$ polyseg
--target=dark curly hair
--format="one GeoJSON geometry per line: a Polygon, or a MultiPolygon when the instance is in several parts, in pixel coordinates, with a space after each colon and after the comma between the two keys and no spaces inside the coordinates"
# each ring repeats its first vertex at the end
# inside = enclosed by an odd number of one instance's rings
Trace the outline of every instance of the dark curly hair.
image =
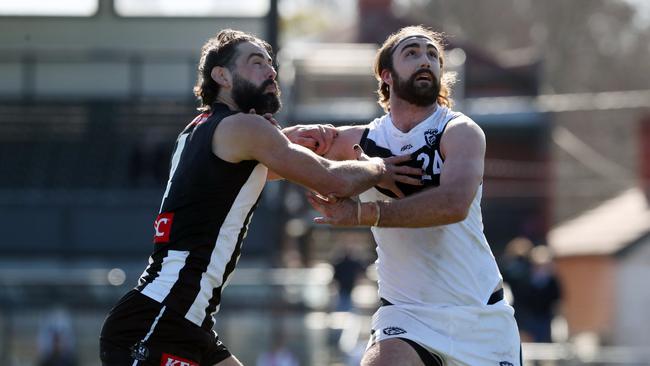
{"type": "Polygon", "coordinates": [[[230,29],[224,29],[208,40],[203,46],[201,50],[201,56],[198,67],[198,75],[196,84],[193,89],[194,94],[199,100],[201,105],[198,109],[204,112],[210,111],[212,105],[215,101],[221,87],[212,79],[211,74],[213,68],[217,66],[223,66],[231,69],[236,58],[237,54],[237,45],[246,42],[254,43],[262,47],[272,56],[272,48],[267,42],[253,35],[241,31],[230,29]]]}
{"type": "Polygon", "coordinates": [[[453,106],[453,101],[450,96],[452,87],[456,80],[455,73],[444,72],[444,40],[442,34],[420,25],[405,27],[390,35],[378,51],[374,63],[374,73],[375,77],[378,81],[378,103],[381,105],[385,112],[389,112],[389,107],[390,89],[388,84],[381,79],[381,74],[384,69],[394,71],[392,58],[395,47],[404,39],[413,36],[423,36],[431,39],[438,50],[441,69],[441,87],[437,100],[437,104],[449,107],[453,106]]]}

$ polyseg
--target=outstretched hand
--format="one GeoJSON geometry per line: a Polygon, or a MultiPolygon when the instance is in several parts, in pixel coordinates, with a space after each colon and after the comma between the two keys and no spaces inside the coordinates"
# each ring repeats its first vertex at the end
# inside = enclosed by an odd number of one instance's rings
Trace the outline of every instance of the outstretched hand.
{"type": "Polygon", "coordinates": [[[358,221],[358,207],[356,202],[348,198],[338,198],[331,196],[326,198],[313,192],[307,192],[307,199],[311,206],[321,214],[322,216],[314,218],[313,221],[318,224],[327,224],[337,226],[355,226],[360,224],[358,221]]]}
{"type": "MultiPolygon", "coordinates": [[[[423,184],[421,180],[412,176],[421,177],[423,173],[422,169],[399,164],[412,160],[412,155],[407,155],[395,156],[382,159],[385,167],[385,171],[380,181],[377,185],[394,193],[399,198],[403,198],[404,196],[403,192],[397,186],[396,182],[399,182],[419,186],[423,184]]],[[[357,160],[364,160],[366,161],[379,158],[371,158],[367,156],[359,145],[355,145],[354,150],[357,155],[357,160]]]]}

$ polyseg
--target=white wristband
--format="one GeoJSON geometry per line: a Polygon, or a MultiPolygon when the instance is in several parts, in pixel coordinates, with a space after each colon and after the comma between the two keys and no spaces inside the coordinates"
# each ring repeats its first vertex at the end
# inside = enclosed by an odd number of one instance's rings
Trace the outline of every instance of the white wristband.
{"type": "Polygon", "coordinates": [[[381,207],[378,201],[374,201],[375,206],[376,210],[376,218],[374,224],[371,226],[375,226],[375,227],[379,225],[380,218],[381,218],[381,207]]]}
{"type": "Polygon", "coordinates": [[[361,201],[359,200],[357,200],[357,225],[361,225],[361,201]]]}

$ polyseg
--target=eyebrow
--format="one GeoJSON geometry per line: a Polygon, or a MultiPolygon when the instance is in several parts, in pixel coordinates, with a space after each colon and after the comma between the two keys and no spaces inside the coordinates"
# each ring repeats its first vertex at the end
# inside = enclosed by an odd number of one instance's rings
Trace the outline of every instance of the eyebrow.
{"type": "Polygon", "coordinates": [[[252,58],[256,56],[266,60],[269,62],[272,62],[272,59],[270,58],[267,59],[262,53],[252,53],[248,56],[247,61],[248,61],[252,58]]]}

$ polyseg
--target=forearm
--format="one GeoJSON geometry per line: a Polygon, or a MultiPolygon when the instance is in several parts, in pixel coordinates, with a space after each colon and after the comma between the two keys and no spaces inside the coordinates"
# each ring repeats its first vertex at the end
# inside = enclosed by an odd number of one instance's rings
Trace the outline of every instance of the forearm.
{"type": "Polygon", "coordinates": [[[338,187],[331,193],[338,197],[348,197],[357,195],[367,190],[376,185],[380,182],[382,176],[385,172],[385,165],[381,159],[372,159],[368,161],[345,161],[333,163],[329,166],[329,172],[344,182],[343,187],[338,187]]]}
{"type": "Polygon", "coordinates": [[[374,218],[377,214],[380,218],[378,226],[385,227],[407,227],[412,228],[427,227],[445,225],[456,223],[462,221],[466,218],[469,208],[469,204],[466,198],[454,190],[454,188],[442,188],[438,187],[429,189],[418,194],[402,199],[383,202],[379,202],[379,213],[375,213],[374,210],[368,210],[368,214],[365,205],[374,205],[374,203],[365,203],[362,212],[362,222],[368,222],[368,217],[374,218]]]}
{"type": "MultiPolygon", "coordinates": [[[[282,127],[276,125],[280,130],[289,140],[293,142],[292,139],[296,139],[296,135],[299,128],[301,128],[301,125],[296,125],[283,128],[280,128],[282,127]]],[[[269,169],[267,175],[267,181],[283,180],[285,178],[280,175],[269,169]]]]}

